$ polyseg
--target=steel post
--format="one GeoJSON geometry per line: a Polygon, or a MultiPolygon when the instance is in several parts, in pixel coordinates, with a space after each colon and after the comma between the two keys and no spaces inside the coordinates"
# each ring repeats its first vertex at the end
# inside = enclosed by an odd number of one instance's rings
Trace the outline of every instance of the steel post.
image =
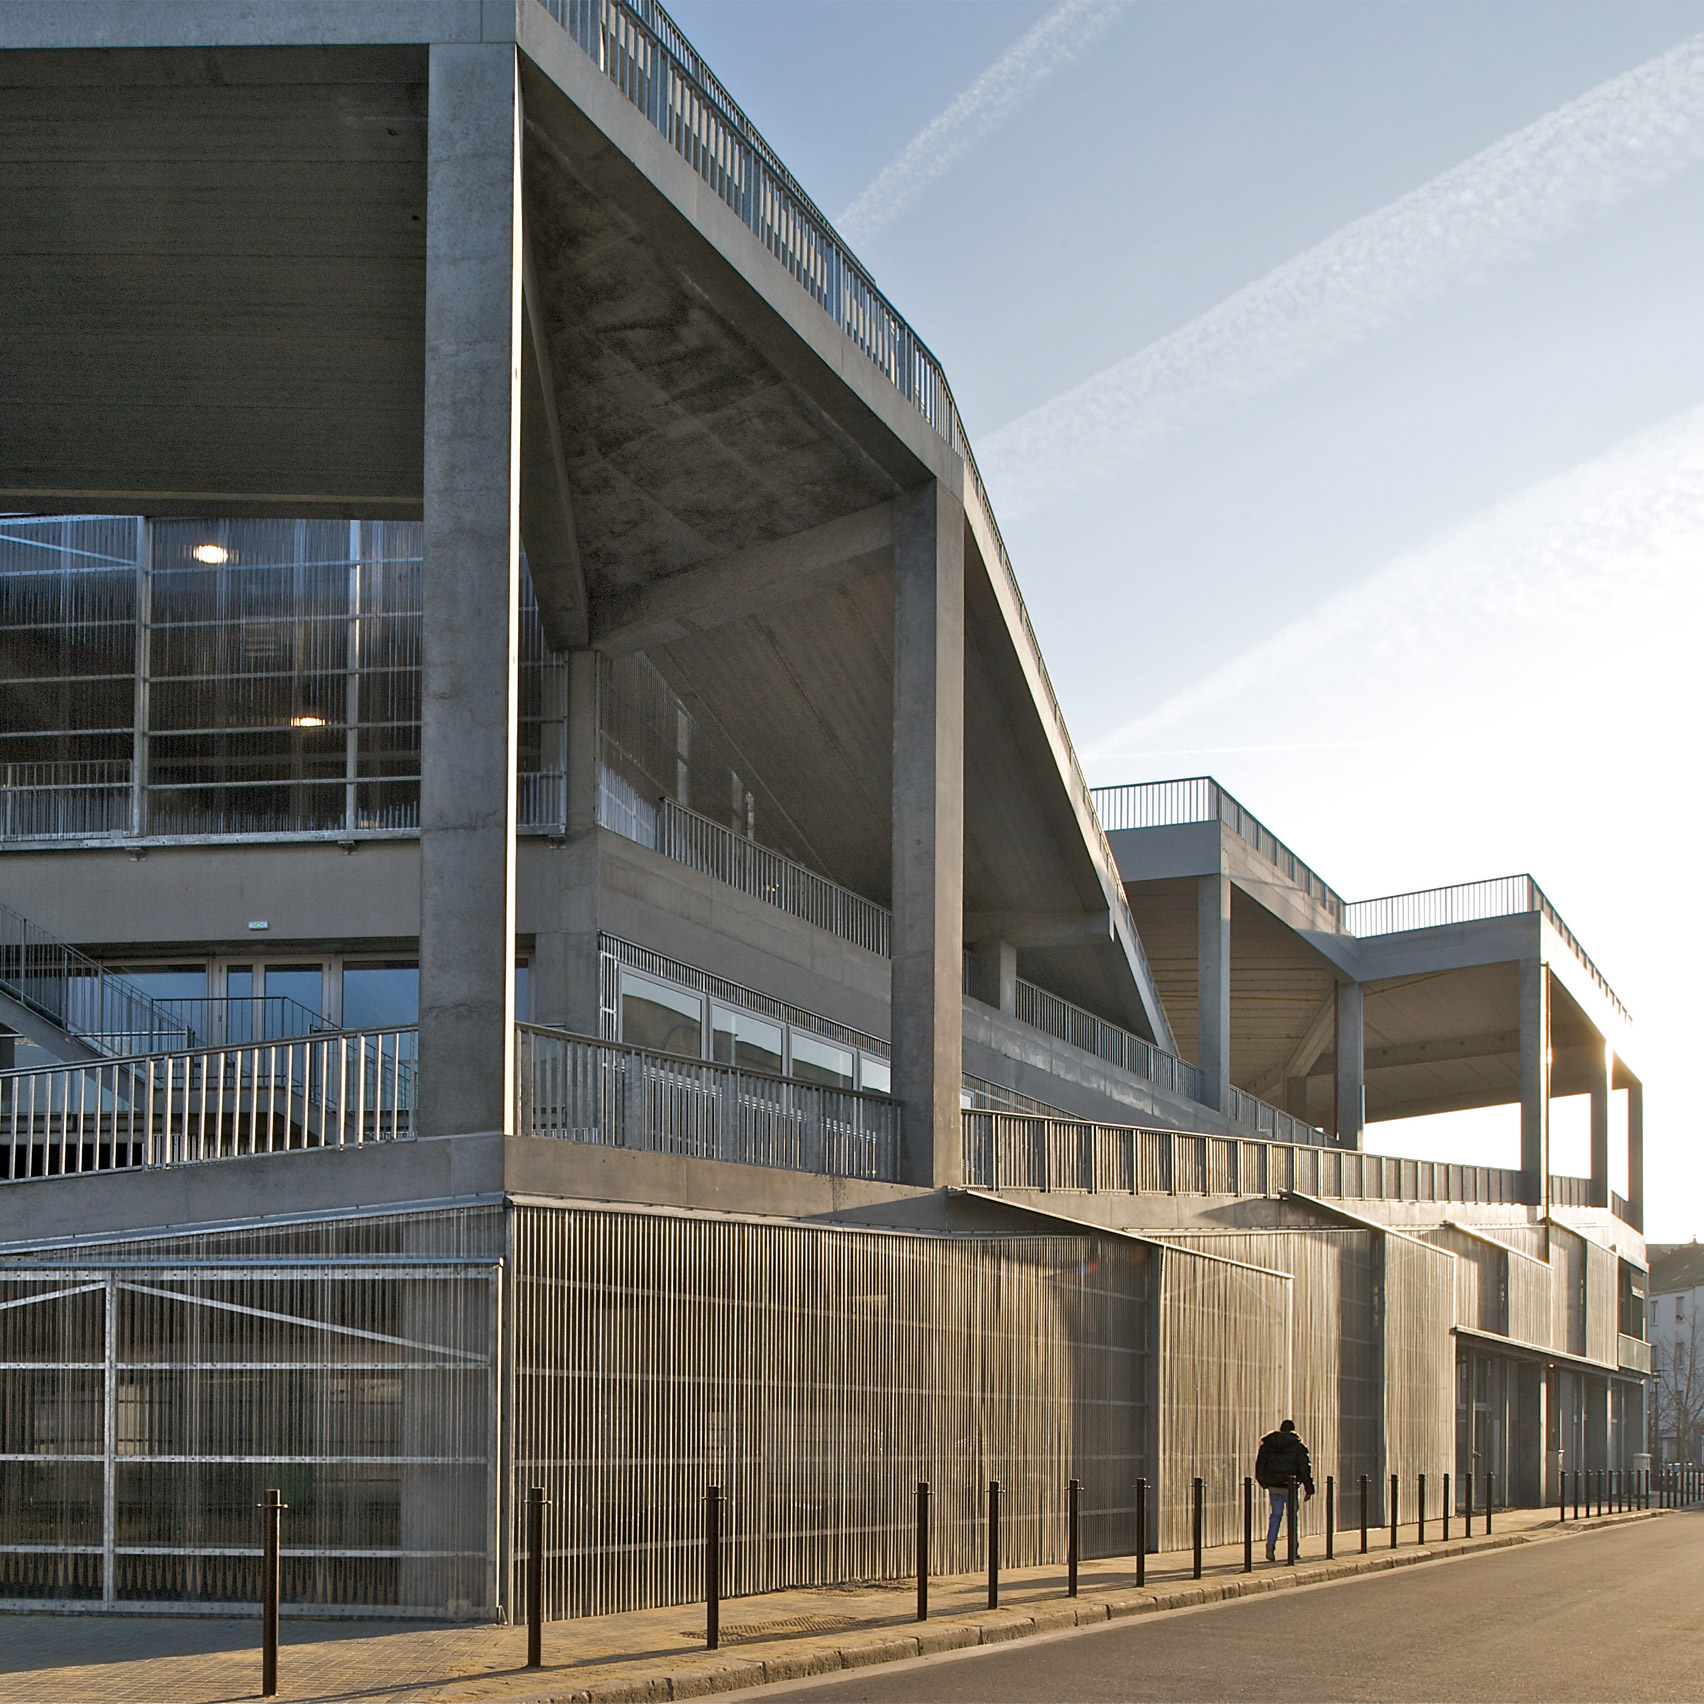
{"type": "Polygon", "coordinates": [[[542,1668],[544,1512],[547,1500],[543,1487],[535,1486],[529,1490],[527,1508],[527,1555],[526,1576],[528,1669],[542,1668]]]}
{"type": "Polygon", "coordinates": [[[1253,1480],[1246,1476],[1243,1481],[1243,1572],[1249,1573],[1253,1572],[1253,1538],[1254,1516],[1253,1480]]]}
{"type": "Polygon", "coordinates": [[[987,1604],[990,1609],[999,1608],[1000,1528],[1000,1483],[997,1479],[989,1482],[988,1499],[987,1604]]]}
{"type": "Polygon", "coordinates": [[[1139,1588],[1145,1585],[1145,1578],[1147,1543],[1147,1518],[1148,1482],[1146,1478],[1139,1478],[1136,1483],[1136,1516],[1135,1525],[1136,1555],[1136,1583],[1139,1588]]]}
{"type": "Polygon", "coordinates": [[[278,1693],[278,1656],[281,1585],[281,1513],[286,1506],[282,1502],[280,1489],[266,1489],[261,1506],[263,1529],[262,1581],[262,1696],[271,1697],[278,1693]]]}
{"type": "Polygon", "coordinates": [[[1425,1541],[1426,1497],[1426,1477],[1423,1473],[1418,1475],[1417,1484],[1417,1544],[1423,1546],[1425,1541]]]}
{"type": "Polygon", "coordinates": [[[1078,1595],[1079,1556],[1079,1518],[1080,1482],[1072,1477],[1068,1487],[1067,1580],[1067,1595],[1074,1598],[1078,1595]]]}
{"type": "Polygon", "coordinates": [[[1286,1501],[1287,1565],[1294,1567],[1299,1557],[1298,1523],[1299,1487],[1293,1483],[1289,1487],[1286,1501]]]}
{"type": "Polygon", "coordinates": [[[1359,1477],[1360,1507],[1360,1552],[1365,1555],[1368,1551],[1368,1476],[1362,1473],[1359,1477]]]}
{"type": "Polygon", "coordinates": [[[1325,1555],[1328,1560],[1334,1558],[1335,1522],[1335,1481],[1333,1476],[1328,1475],[1326,1480],[1325,1499],[1325,1555]]]}
{"type": "Polygon", "coordinates": [[[1398,1547],[1398,1515],[1399,1477],[1393,1473],[1390,1477],[1389,1493],[1390,1497],[1389,1516],[1390,1548],[1394,1550],[1398,1547]]]}
{"type": "Polygon", "coordinates": [[[722,1495],[720,1486],[710,1485],[706,1492],[705,1546],[704,1567],[706,1595],[706,1649],[713,1650],[719,1649],[719,1619],[721,1588],[720,1558],[722,1495]]]}
{"type": "Polygon", "coordinates": [[[920,1622],[928,1620],[930,1491],[929,1481],[919,1481],[916,1488],[916,1619],[920,1622]]]}

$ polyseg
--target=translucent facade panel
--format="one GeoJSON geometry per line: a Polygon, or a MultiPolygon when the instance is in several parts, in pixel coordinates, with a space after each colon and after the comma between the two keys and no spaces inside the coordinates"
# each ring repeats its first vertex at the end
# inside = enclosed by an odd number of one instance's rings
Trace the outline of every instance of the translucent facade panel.
{"type": "Polygon", "coordinates": [[[1455,1356],[1451,1333],[1454,1317],[1454,1256],[1450,1251],[1397,1234],[1382,1236],[1385,1441],[1385,1470],[1410,1485],[1420,1472],[1432,1477],[1446,1471],[1451,1455],[1451,1393],[1455,1356]]]}

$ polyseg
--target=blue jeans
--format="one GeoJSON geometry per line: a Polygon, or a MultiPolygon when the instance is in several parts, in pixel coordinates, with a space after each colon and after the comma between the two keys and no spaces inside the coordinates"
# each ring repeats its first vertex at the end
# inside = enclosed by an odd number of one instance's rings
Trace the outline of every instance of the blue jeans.
{"type": "Polygon", "coordinates": [[[1269,1548],[1273,1547],[1277,1544],[1286,1516],[1290,1491],[1282,1489],[1269,1489],[1270,1509],[1270,1517],[1266,1542],[1269,1548]]]}

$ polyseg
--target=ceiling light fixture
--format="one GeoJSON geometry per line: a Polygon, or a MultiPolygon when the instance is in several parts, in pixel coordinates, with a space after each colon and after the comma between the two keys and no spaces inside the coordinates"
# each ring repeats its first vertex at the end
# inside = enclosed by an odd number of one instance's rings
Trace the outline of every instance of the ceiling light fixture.
{"type": "Polygon", "coordinates": [[[290,722],[291,727],[304,728],[316,728],[325,726],[325,718],[312,714],[301,714],[291,717],[290,722]]]}
{"type": "Polygon", "coordinates": [[[218,565],[229,561],[229,552],[224,546],[214,543],[197,545],[190,553],[195,561],[208,565],[218,565]]]}

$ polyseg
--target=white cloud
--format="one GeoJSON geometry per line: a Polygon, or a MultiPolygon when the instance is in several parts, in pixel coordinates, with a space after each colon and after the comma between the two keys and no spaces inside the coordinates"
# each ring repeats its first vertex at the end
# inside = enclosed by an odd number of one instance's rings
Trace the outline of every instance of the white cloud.
{"type": "Polygon", "coordinates": [[[1179,432],[1214,418],[1448,292],[1475,282],[1502,263],[1562,235],[1704,157],[1704,34],[1580,96],[1275,269],[1179,329],[1011,422],[987,440],[978,458],[1001,515],[1014,520],[1149,454],[1179,432]]]}
{"type": "Polygon", "coordinates": [[[1080,55],[1114,19],[1127,0],[1063,0],[963,92],[878,173],[835,222],[843,237],[854,246],[867,241],[916,203],[926,190],[979,142],[1006,123],[1050,77],[1080,55]]]}

